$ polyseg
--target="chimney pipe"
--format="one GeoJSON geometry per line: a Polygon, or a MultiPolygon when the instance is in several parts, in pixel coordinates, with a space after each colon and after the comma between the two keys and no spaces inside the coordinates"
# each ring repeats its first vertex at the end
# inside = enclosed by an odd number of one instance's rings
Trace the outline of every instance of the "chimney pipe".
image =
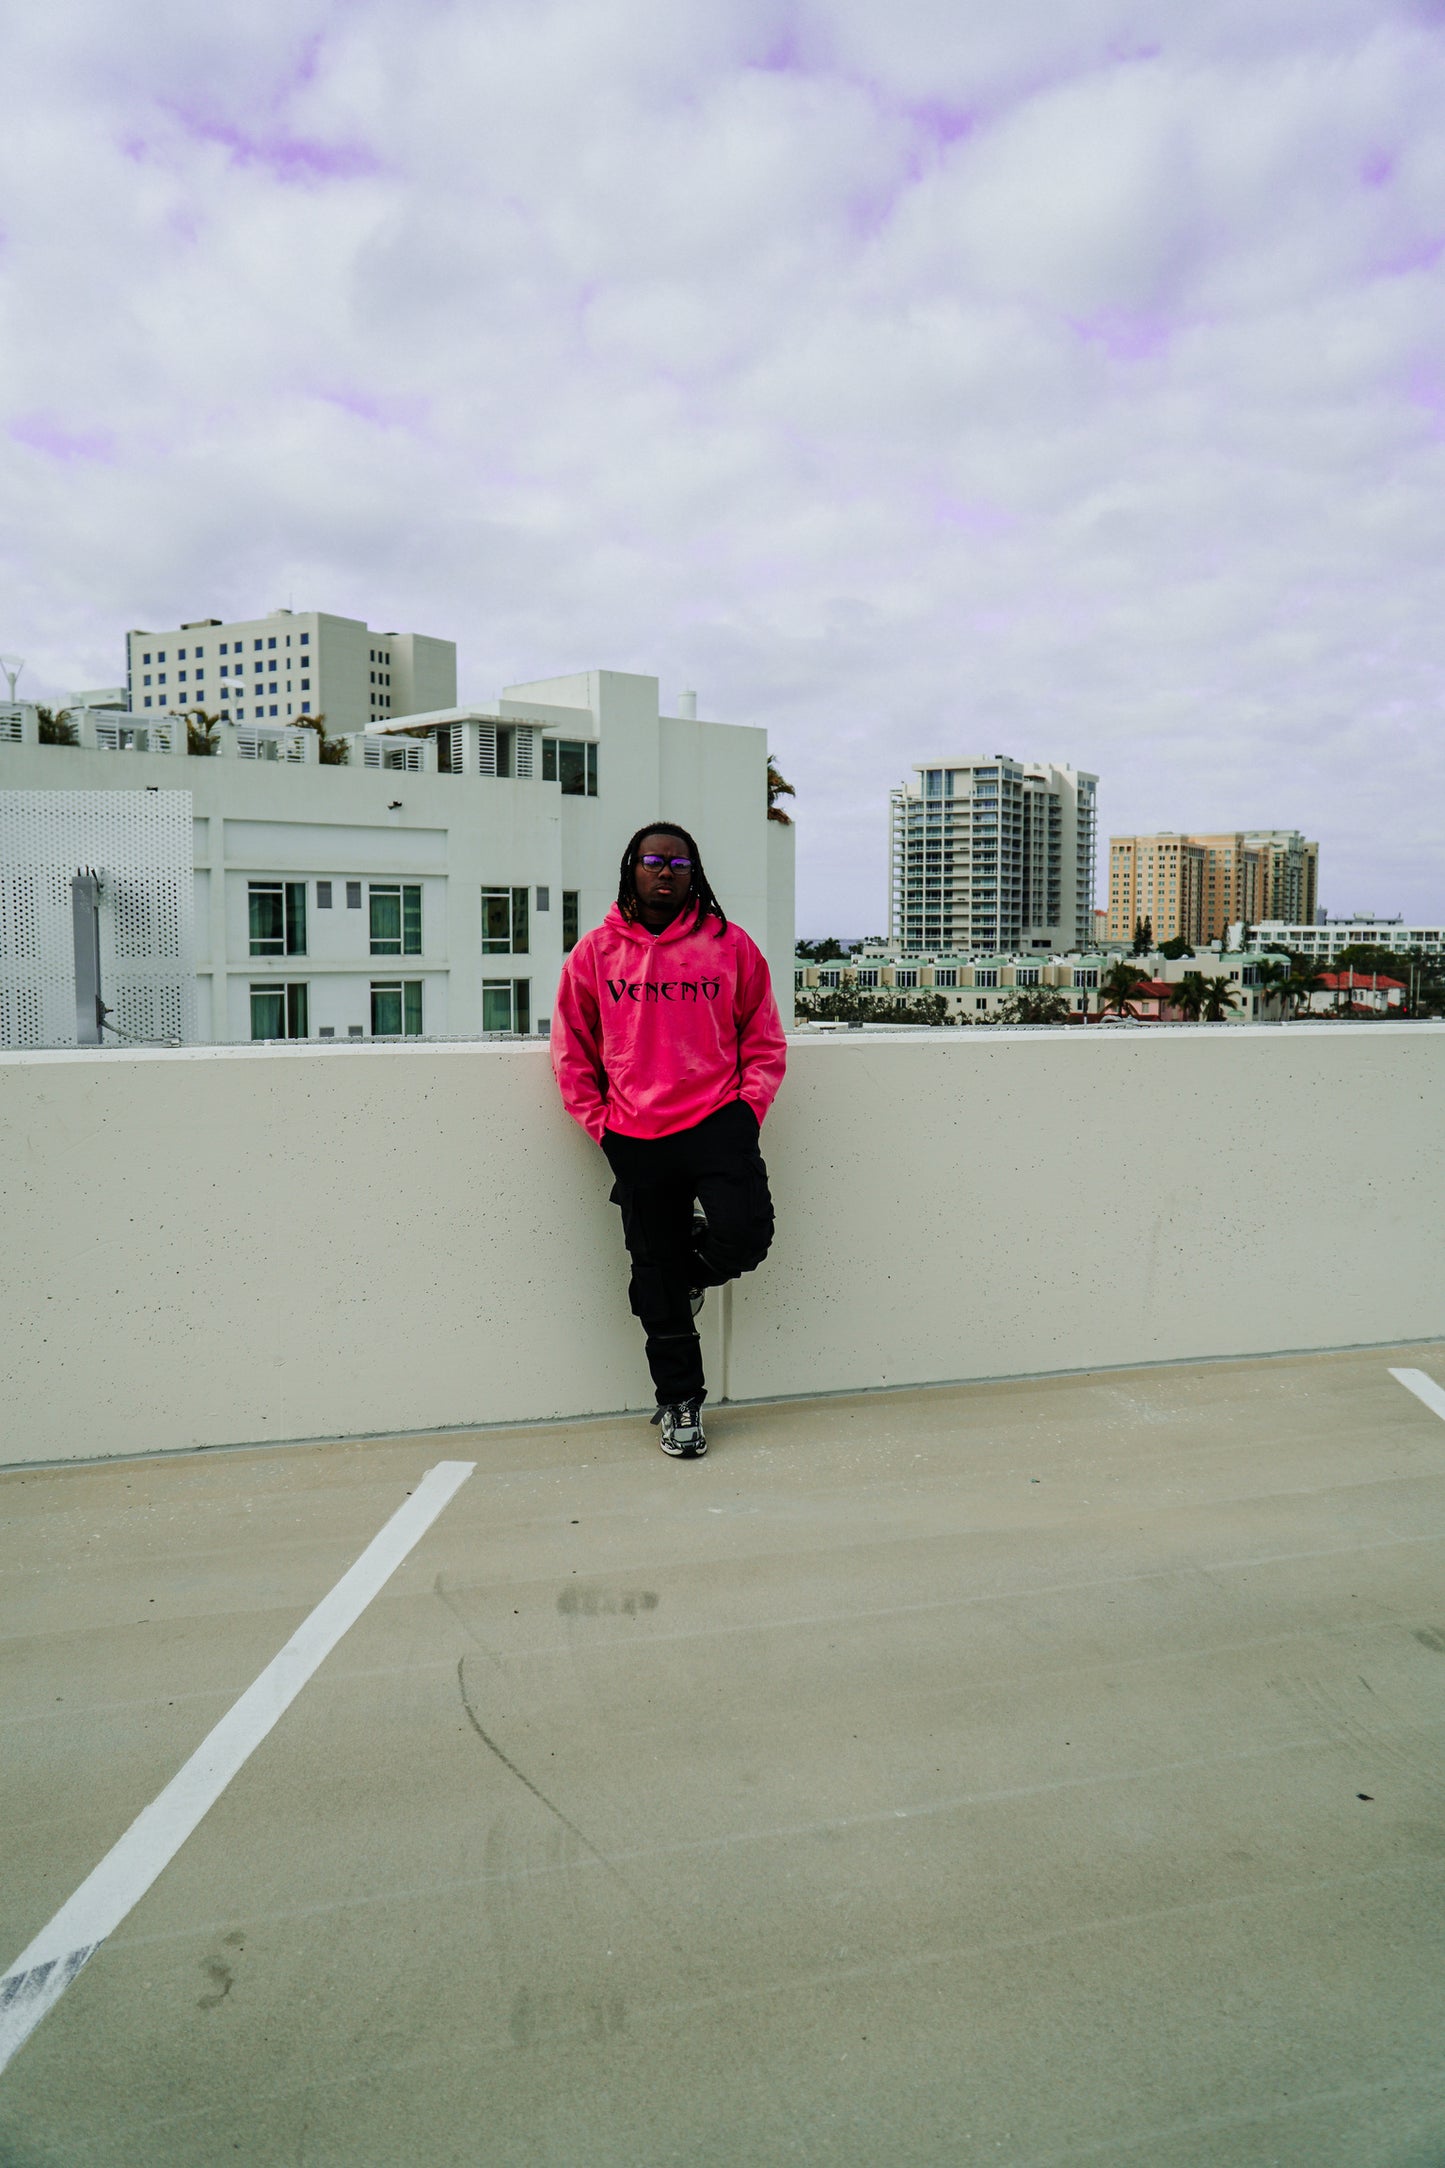
{"type": "Polygon", "coordinates": [[[695,690],[683,690],[677,697],[677,711],[679,718],[696,720],[697,715],[697,695],[695,690]]]}

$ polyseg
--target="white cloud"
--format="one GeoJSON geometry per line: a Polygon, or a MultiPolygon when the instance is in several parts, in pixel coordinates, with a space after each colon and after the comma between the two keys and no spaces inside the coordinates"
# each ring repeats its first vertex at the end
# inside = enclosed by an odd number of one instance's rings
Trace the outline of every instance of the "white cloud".
{"type": "Polygon", "coordinates": [[[765,723],[799,795],[801,923],[861,932],[882,920],[887,786],[924,755],[1008,747],[1098,769],[1105,827],[1299,823],[1321,838],[1329,904],[1440,911],[1445,640],[1435,586],[1442,543],[1445,10],[1376,0],[1222,0],[1187,15],[1160,0],[906,0],[899,8],[592,4],[258,6],[231,16],[150,0],[138,13],[67,4],[16,19],[6,61],[0,464],[8,521],[5,639],[49,688],[113,678],[127,625],[269,607],[285,598],[456,637],[468,691],[595,660],[700,685],[705,712],[765,723]]]}

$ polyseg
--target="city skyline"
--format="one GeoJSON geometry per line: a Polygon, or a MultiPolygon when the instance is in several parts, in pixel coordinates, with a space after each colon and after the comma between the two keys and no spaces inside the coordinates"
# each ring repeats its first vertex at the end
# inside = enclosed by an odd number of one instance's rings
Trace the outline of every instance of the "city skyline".
{"type": "Polygon", "coordinates": [[[465,21],[437,7],[260,5],[240,20],[72,9],[27,17],[12,35],[5,142],[7,340],[0,475],[9,508],[3,646],[26,655],[31,699],[121,680],[126,629],[296,607],[427,629],[457,644],[461,698],[571,661],[660,670],[666,694],[696,686],[702,715],[766,727],[799,820],[799,925],[882,927],[888,902],[883,806],[926,744],[947,759],[1031,744],[1098,776],[1101,834],[1297,825],[1321,843],[1328,910],[1438,914],[1445,634],[1434,592],[1445,517],[1445,286],[1436,208],[1444,185],[1445,23],[1424,0],[1175,12],[1148,3],[962,12],[916,1],[884,19],[859,8],[544,5],[465,21]]]}

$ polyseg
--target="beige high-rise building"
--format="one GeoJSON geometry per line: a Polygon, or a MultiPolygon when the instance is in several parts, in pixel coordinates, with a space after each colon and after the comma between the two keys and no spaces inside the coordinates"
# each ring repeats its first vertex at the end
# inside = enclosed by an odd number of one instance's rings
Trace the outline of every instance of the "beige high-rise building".
{"type": "Polygon", "coordinates": [[[1289,916],[1312,921],[1318,889],[1318,843],[1306,841],[1298,831],[1242,831],[1208,835],[1165,834],[1112,837],[1110,843],[1108,930],[1110,940],[1129,940],[1141,921],[1150,925],[1156,943],[1181,937],[1194,945],[1225,938],[1230,924],[1289,916]],[[1297,906],[1291,915],[1278,906],[1277,899],[1291,898],[1297,906]]]}
{"type": "Polygon", "coordinates": [[[191,620],[170,631],[130,631],[127,636],[127,689],[132,713],[204,711],[232,724],[280,723],[322,714],[329,735],[351,734],[392,716],[443,710],[456,704],[456,644],[420,634],[375,633],[364,622],[323,613],[279,609],[250,621],[191,620]]]}

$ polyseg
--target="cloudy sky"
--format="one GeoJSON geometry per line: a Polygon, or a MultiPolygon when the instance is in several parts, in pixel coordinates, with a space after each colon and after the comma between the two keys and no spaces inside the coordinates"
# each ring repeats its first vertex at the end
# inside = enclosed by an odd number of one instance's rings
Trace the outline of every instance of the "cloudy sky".
{"type": "Polygon", "coordinates": [[[1440,916],[1445,784],[1445,0],[615,0],[249,0],[245,9],[54,0],[8,13],[0,138],[0,644],[26,654],[31,696],[122,675],[124,629],[295,603],[455,638],[464,698],[511,680],[596,664],[652,672],[718,719],[761,723],[798,796],[800,929],[867,932],[883,922],[887,791],[919,760],[1002,750],[1097,771],[1104,829],[1298,825],[1321,840],[1325,905],[1440,916]]]}

